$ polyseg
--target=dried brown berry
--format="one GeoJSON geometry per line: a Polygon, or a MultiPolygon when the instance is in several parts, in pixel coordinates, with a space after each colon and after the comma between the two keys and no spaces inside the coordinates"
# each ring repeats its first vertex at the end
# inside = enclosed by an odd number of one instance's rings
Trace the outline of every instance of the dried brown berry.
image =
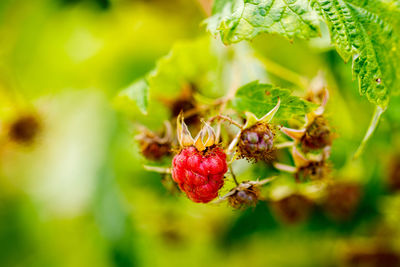
{"type": "Polygon", "coordinates": [[[143,155],[147,158],[151,160],[155,160],[155,161],[159,160],[163,157],[169,155],[170,155],[171,148],[170,144],[167,143],[163,144],[158,142],[154,140],[149,141],[149,140],[144,141],[144,140],[140,142],[141,151],[143,155]]]}
{"type": "Polygon", "coordinates": [[[166,122],[165,124],[166,128],[165,136],[161,138],[161,137],[154,133],[143,127],[141,130],[141,134],[136,136],[136,140],[139,142],[140,148],[142,155],[146,157],[147,159],[157,161],[161,159],[166,156],[171,155],[171,140],[172,136],[170,123],[166,122]]]}
{"type": "Polygon", "coordinates": [[[290,224],[294,224],[299,223],[305,221],[308,217],[310,213],[313,203],[307,198],[300,194],[294,193],[279,200],[274,201],[271,203],[271,207],[274,212],[278,218],[280,220],[285,223],[290,224]]]}
{"type": "Polygon", "coordinates": [[[229,205],[236,209],[242,209],[251,206],[255,206],[257,203],[259,199],[260,195],[260,190],[256,186],[252,185],[247,188],[240,188],[236,189],[234,193],[228,197],[228,201],[229,205]]]}
{"type": "Polygon", "coordinates": [[[272,162],[275,159],[274,134],[272,130],[268,124],[264,123],[258,123],[253,126],[247,129],[243,130],[240,136],[238,144],[238,153],[239,157],[248,159],[248,160],[257,162],[258,161],[272,162]]]}
{"type": "Polygon", "coordinates": [[[395,251],[391,248],[387,246],[371,245],[370,246],[362,247],[357,248],[357,247],[350,248],[346,254],[344,260],[345,263],[344,266],[355,267],[361,267],[365,266],[372,267],[383,267],[381,266],[390,267],[396,267],[400,266],[400,257],[399,253],[395,251]]]}
{"type": "Polygon", "coordinates": [[[193,95],[197,90],[196,86],[192,83],[184,85],[180,96],[173,100],[164,101],[170,109],[172,117],[172,119],[177,118],[181,112],[185,113],[185,120],[188,126],[200,126],[200,115],[196,110],[196,102],[193,95]],[[190,112],[192,114],[186,114],[190,112]]]}
{"type": "Polygon", "coordinates": [[[37,136],[41,128],[41,124],[39,120],[36,116],[32,115],[25,115],[18,117],[16,120],[11,123],[8,134],[10,139],[16,142],[24,144],[29,144],[33,142],[37,136]]]}
{"type": "Polygon", "coordinates": [[[326,197],[323,203],[324,210],[326,211],[329,216],[335,220],[342,221],[351,218],[355,211],[359,203],[361,195],[361,188],[359,184],[352,182],[335,182],[327,187],[326,197]]]}
{"type": "Polygon", "coordinates": [[[317,116],[314,120],[306,129],[306,130],[300,141],[302,146],[302,149],[306,152],[310,150],[317,149],[321,149],[332,144],[332,135],[329,127],[326,121],[322,116],[317,116]]]}
{"type": "Polygon", "coordinates": [[[326,160],[323,159],[318,161],[314,161],[310,160],[307,165],[299,167],[296,173],[295,172],[295,177],[297,181],[302,181],[310,179],[311,180],[320,180],[324,178],[329,177],[328,176],[330,172],[330,167],[326,160]]]}
{"type": "Polygon", "coordinates": [[[390,190],[393,191],[400,191],[400,156],[395,156],[390,163],[388,181],[388,185],[390,190]]]}

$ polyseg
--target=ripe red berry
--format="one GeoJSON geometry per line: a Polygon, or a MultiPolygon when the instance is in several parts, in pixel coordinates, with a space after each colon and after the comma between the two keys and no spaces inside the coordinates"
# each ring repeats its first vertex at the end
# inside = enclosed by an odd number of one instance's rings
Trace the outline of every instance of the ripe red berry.
{"type": "Polygon", "coordinates": [[[181,152],[174,157],[172,165],[172,175],[174,180],[179,186],[182,191],[185,192],[189,199],[195,202],[205,203],[209,202],[218,196],[218,190],[224,185],[224,175],[227,171],[226,155],[220,147],[216,146],[209,147],[204,151],[198,151],[194,146],[182,148],[181,152]]]}

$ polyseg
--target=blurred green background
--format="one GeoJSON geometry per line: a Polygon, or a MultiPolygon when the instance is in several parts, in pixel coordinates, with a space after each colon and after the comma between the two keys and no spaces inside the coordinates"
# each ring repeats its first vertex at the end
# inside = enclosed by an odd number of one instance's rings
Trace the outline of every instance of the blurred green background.
{"type": "MultiPolygon", "coordinates": [[[[135,121],[147,122],[149,128],[156,129],[168,115],[162,109],[146,117],[134,106],[116,108],[114,99],[118,92],[153,69],[158,59],[168,53],[176,42],[208,38],[201,23],[207,16],[198,0],[147,0],[139,1],[117,0],[0,0],[0,266],[346,266],[380,266],[353,264],[346,260],[347,250],[372,250],[379,244],[394,251],[400,250],[400,196],[390,190],[388,179],[400,178],[392,169],[400,165],[400,98],[393,97],[376,133],[359,161],[349,161],[366,131],[374,108],[367,100],[359,96],[357,82],[352,80],[350,63],[346,65],[329,45],[329,37],[308,41],[296,40],[293,44],[277,36],[263,35],[250,44],[259,56],[312,80],[321,69],[325,72],[331,93],[327,113],[337,137],[332,148],[332,163],[337,177],[354,180],[363,185],[362,198],[354,215],[346,222],[334,222],[317,209],[305,223],[290,225],[282,224],[269,206],[261,201],[257,207],[237,212],[225,204],[207,205],[193,203],[181,195],[171,194],[161,182],[160,175],[144,171],[142,166],[145,161],[138,153],[138,147],[134,140],[135,121]],[[37,118],[37,138],[28,144],[10,141],[6,128],[19,117],[37,118]]],[[[242,80],[262,79],[298,91],[295,85],[279,77],[271,64],[266,64],[260,74],[242,80]]],[[[259,165],[242,179],[265,178],[275,173],[259,165]]],[[[224,48],[218,40],[210,40],[216,43],[218,54],[229,57],[230,50],[250,48],[242,44],[224,48]]],[[[396,257],[383,249],[382,259],[396,257]]],[[[214,94],[223,94],[225,89],[214,89],[214,94]]]]}

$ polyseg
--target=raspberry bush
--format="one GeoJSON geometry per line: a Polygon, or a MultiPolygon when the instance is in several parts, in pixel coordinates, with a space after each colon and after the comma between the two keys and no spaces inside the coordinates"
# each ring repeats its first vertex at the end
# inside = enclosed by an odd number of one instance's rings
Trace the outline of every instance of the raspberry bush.
{"type": "Polygon", "coordinates": [[[39,1],[3,0],[0,4],[0,131],[0,266],[233,266],[400,266],[400,0],[394,0],[106,0],[43,0],[39,1]]]}

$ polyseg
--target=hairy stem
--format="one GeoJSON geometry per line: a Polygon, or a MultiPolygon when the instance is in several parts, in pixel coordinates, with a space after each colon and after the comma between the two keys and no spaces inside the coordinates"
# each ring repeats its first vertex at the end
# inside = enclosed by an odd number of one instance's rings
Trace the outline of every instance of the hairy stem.
{"type": "Polygon", "coordinates": [[[236,126],[241,129],[244,127],[239,123],[235,121],[231,118],[227,116],[221,115],[217,115],[213,117],[208,120],[209,124],[210,123],[216,120],[223,120],[228,122],[236,126]]]}

